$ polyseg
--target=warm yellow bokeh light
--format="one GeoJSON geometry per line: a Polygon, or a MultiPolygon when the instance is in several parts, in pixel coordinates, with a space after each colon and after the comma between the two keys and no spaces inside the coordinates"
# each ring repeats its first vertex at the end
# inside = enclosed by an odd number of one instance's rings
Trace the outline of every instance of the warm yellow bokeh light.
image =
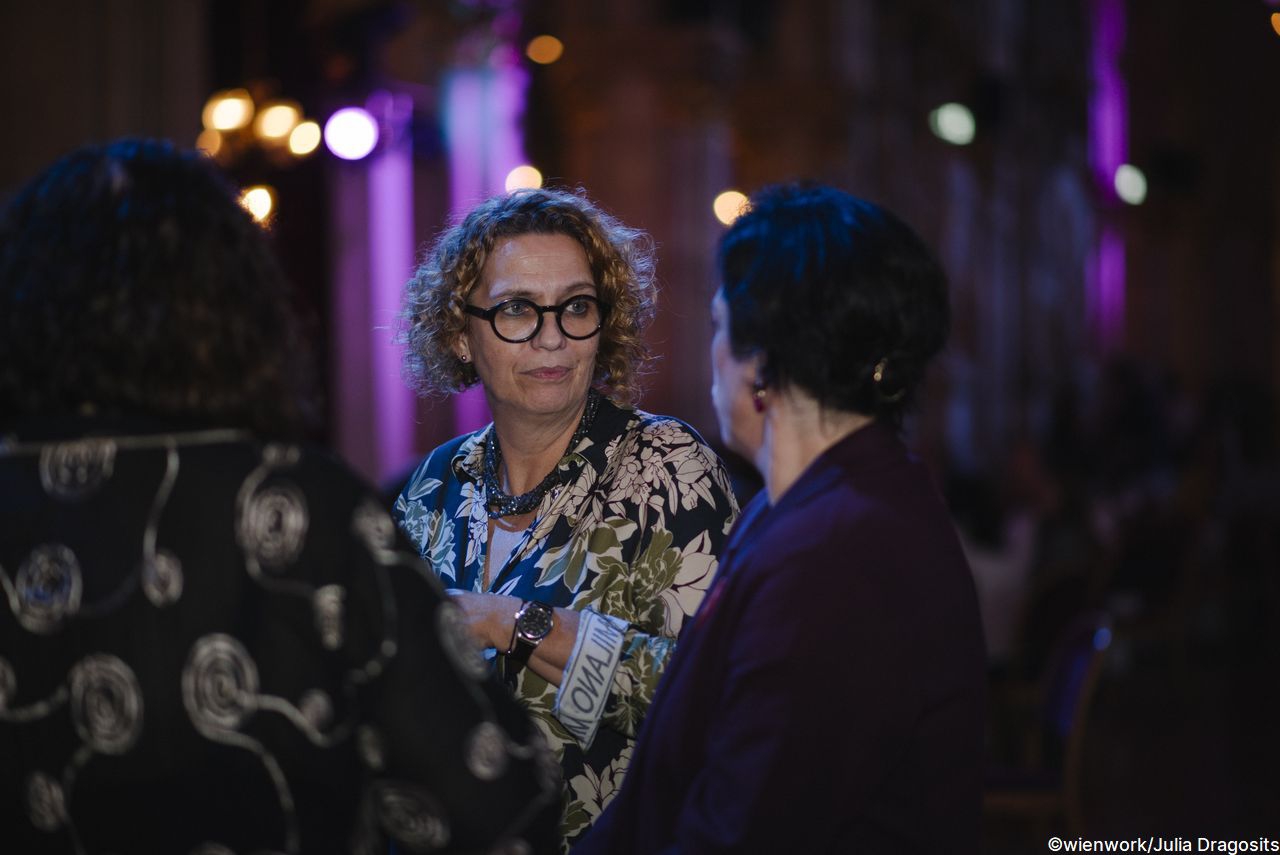
{"type": "Polygon", "coordinates": [[[196,140],[195,147],[212,157],[216,157],[222,149],[223,139],[221,132],[211,128],[201,131],[196,140]]]}
{"type": "Polygon", "coordinates": [[[271,187],[264,185],[256,185],[244,189],[240,196],[240,204],[260,223],[265,223],[273,212],[275,201],[275,193],[271,187]]]}
{"type": "Polygon", "coordinates": [[[517,189],[529,189],[541,187],[543,178],[539,170],[529,165],[521,165],[511,170],[506,177],[504,186],[508,193],[517,189]]]}
{"type": "Polygon", "coordinates": [[[539,35],[530,40],[526,48],[526,54],[530,60],[538,64],[552,64],[562,56],[564,49],[563,43],[556,37],[549,35],[539,35]]]}
{"type": "Polygon", "coordinates": [[[1276,12],[1271,15],[1270,19],[1274,31],[1280,36],[1280,12],[1276,12]]]}
{"type": "Polygon", "coordinates": [[[248,125],[253,119],[254,105],[250,95],[246,89],[233,89],[216,93],[207,101],[202,114],[202,120],[205,128],[226,131],[239,129],[248,125]]]}
{"type": "Polygon", "coordinates": [[[716,217],[723,225],[730,225],[746,210],[748,202],[746,195],[736,190],[727,190],[717,195],[713,203],[713,210],[716,217]]]}
{"type": "Polygon", "coordinates": [[[301,111],[298,105],[292,102],[278,101],[266,105],[258,112],[255,122],[255,130],[259,137],[266,139],[283,141],[288,137],[297,125],[301,117],[301,111]]]}
{"type": "Polygon", "coordinates": [[[294,155],[301,156],[309,154],[319,146],[322,138],[322,132],[319,124],[314,121],[307,120],[298,124],[293,130],[289,137],[289,149],[294,155]]]}

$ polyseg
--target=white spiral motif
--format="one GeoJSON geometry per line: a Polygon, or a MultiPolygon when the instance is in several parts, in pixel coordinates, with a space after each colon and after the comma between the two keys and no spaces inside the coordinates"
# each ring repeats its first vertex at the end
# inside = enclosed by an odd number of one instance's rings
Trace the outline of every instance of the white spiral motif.
{"type": "Polygon", "coordinates": [[[15,583],[17,602],[16,616],[20,624],[33,633],[48,634],[56,630],[64,618],[78,611],[82,593],[82,576],[76,555],[67,547],[60,544],[46,544],[32,550],[17,572],[15,583]]]}
{"type": "Polygon", "coordinates": [[[329,650],[336,650],[342,645],[344,636],[343,626],[345,610],[344,604],[346,593],[344,587],[337,585],[327,585],[316,590],[313,596],[313,609],[315,625],[324,647],[329,650]]]}
{"type": "Polygon", "coordinates": [[[5,711],[8,707],[10,699],[15,695],[17,684],[16,675],[11,664],[4,658],[0,656],[0,712],[5,711]]]}
{"type": "Polygon", "coordinates": [[[378,731],[373,726],[363,725],[357,730],[357,750],[362,761],[368,769],[376,771],[381,770],[385,764],[385,748],[383,739],[378,731]]]}
{"type": "Polygon", "coordinates": [[[375,803],[379,821],[385,831],[398,843],[411,852],[431,852],[442,848],[449,843],[451,832],[445,815],[434,796],[419,787],[381,782],[375,785],[375,803]]]}
{"type": "Polygon", "coordinates": [[[334,706],[328,694],[318,689],[313,689],[306,692],[299,701],[298,709],[303,718],[317,731],[322,732],[334,719],[334,706]]]}
{"type": "Polygon", "coordinates": [[[70,674],[71,701],[70,712],[75,729],[83,741],[100,754],[123,754],[134,744],[142,728],[143,704],[141,690],[135,674],[127,664],[115,656],[96,654],[87,657],[75,665],[70,674]]]}
{"type": "Polygon", "coordinates": [[[198,639],[193,645],[182,675],[182,689],[184,704],[194,727],[205,736],[216,738],[236,730],[247,715],[257,709],[258,675],[257,666],[239,641],[225,634],[211,634],[198,639]]]}
{"type": "Polygon", "coordinates": [[[456,668],[464,674],[476,680],[484,679],[488,673],[488,667],[480,653],[467,628],[465,616],[460,607],[453,603],[448,601],[441,603],[437,611],[437,629],[442,646],[446,654],[456,668]]]}
{"type": "Polygon", "coordinates": [[[302,548],[309,522],[305,499],[297,488],[288,484],[277,484],[259,488],[243,501],[238,524],[239,542],[248,554],[268,568],[280,568],[296,559],[302,548]]]}
{"type": "Polygon", "coordinates": [[[41,453],[39,469],[42,486],[47,494],[61,499],[74,500],[84,498],[96,490],[111,477],[113,472],[116,447],[113,441],[102,439],[86,439],[46,446],[41,453]]]}
{"type": "Polygon", "coordinates": [[[482,722],[474,728],[468,738],[466,748],[466,763],[469,770],[478,780],[491,781],[501,776],[507,768],[508,758],[505,735],[500,727],[490,722],[482,722]]]}
{"type": "Polygon", "coordinates": [[[356,509],[353,520],[353,529],[375,555],[393,549],[395,538],[395,524],[390,515],[372,500],[365,500],[356,509]]]}
{"type": "Polygon", "coordinates": [[[159,609],[171,605],[180,599],[183,591],[184,577],[180,561],[172,552],[161,549],[154,556],[144,559],[141,573],[143,590],[149,601],[159,609]]]}
{"type": "Polygon", "coordinates": [[[28,778],[26,784],[27,811],[32,823],[41,830],[49,832],[55,831],[63,825],[67,818],[64,793],[60,784],[50,776],[42,772],[34,772],[28,778]]]}

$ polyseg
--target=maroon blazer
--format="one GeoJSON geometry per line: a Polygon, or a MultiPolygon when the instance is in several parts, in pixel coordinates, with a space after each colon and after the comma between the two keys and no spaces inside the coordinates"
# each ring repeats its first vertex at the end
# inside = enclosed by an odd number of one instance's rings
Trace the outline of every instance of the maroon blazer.
{"type": "Polygon", "coordinates": [[[716,582],[679,644],[647,715],[623,789],[574,853],[735,852],[790,853],[965,853],[979,851],[985,656],[973,581],[946,509],[924,464],[910,455],[891,429],[873,423],[827,450],[771,508],[762,493],[746,510],[733,531],[716,582]]]}

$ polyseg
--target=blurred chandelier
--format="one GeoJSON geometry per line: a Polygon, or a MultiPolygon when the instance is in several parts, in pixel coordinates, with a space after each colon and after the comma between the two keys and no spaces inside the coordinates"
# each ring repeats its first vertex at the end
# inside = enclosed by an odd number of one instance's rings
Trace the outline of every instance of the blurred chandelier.
{"type": "Polygon", "coordinates": [[[319,123],[304,117],[301,106],[295,101],[287,99],[269,99],[256,104],[248,89],[239,88],[217,91],[207,100],[202,113],[203,130],[197,138],[196,146],[224,165],[229,165],[252,150],[260,151],[279,165],[308,156],[318,148],[322,138],[319,123]]]}

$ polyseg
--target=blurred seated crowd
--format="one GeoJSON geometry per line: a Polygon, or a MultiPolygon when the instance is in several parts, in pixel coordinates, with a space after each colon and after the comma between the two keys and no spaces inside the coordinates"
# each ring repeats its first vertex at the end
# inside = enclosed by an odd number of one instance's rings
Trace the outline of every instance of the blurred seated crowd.
{"type": "MultiPolygon", "coordinates": [[[[1156,786],[1165,769],[1202,795],[1223,784],[1224,816],[1261,815],[1280,804],[1280,791],[1265,782],[1266,758],[1280,755],[1256,706],[1275,694],[1268,677],[1280,661],[1280,468],[1275,397],[1265,385],[1238,377],[1209,383],[1198,396],[1159,368],[1119,355],[1101,365],[1087,381],[1063,385],[1054,396],[1043,431],[1010,441],[1000,462],[981,471],[950,470],[942,480],[974,576],[986,635],[991,690],[988,719],[988,823],[993,816],[992,788],[1009,765],[1031,764],[1042,781],[1021,780],[1022,808],[1050,775],[1063,798],[1093,799],[1093,818],[1076,814],[1077,832],[1099,827],[1098,811],[1117,813],[1116,828],[1135,828],[1133,799],[1107,800],[1118,779],[1156,786]],[[1106,630],[1062,672],[1064,648],[1083,615],[1102,616],[1106,630]],[[1172,713],[1205,709],[1189,737],[1167,721],[1172,713]],[[1228,771],[1206,771],[1201,745],[1217,745],[1233,756],[1220,761],[1228,771]],[[1136,755],[1138,741],[1154,746],[1146,759],[1121,770],[1111,757],[1136,755]],[[1082,748],[1086,726],[1094,748],[1082,748]]],[[[1035,833],[1048,833],[1072,808],[1057,804],[1043,814],[1035,833]]],[[[1176,809],[1161,806],[1160,822],[1177,822],[1176,809]]]]}
{"type": "Polygon", "coordinates": [[[1280,587],[1274,571],[1280,564],[1280,464],[1274,396],[1265,386],[1241,378],[1212,384],[1197,398],[1167,375],[1130,357],[1116,357],[1101,366],[1091,384],[1065,384],[1055,395],[1045,432],[1011,441],[1002,461],[980,472],[950,471],[943,485],[978,586],[991,668],[996,675],[1033,676],[1054,636],[1070,616],[1085,608],[1106,608],[1132,638],[1172,641],[1224,639],[1224,633],[1263,632],[1263,617],[1280,609],[1280,587]]]}

